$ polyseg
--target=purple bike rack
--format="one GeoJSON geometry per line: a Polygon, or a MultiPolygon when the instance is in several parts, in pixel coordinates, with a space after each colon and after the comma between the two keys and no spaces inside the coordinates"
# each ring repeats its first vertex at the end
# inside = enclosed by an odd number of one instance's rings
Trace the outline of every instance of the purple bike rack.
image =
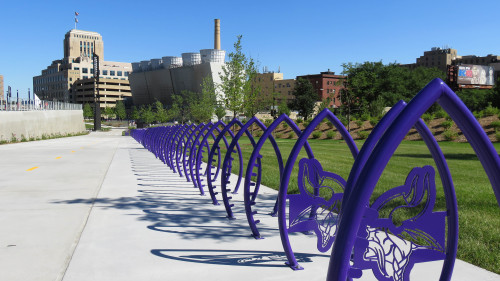
{"type": "MultiPolygon", "coordinates": [[[[283,162],[279,148],[277,144],[272,136],[272,132],[276,129],[279,124],[283,122],[287,123],[299,137],[302,132],[299,128],[286,114],[282,114],[267,128],[255,146],[247,165],[244,184],[244,203],[247,220],[250,228],[252,232],[252,236],[257,239],[262,238],[258,229],[257,225],[260,221],[255,219],[254,215],[258,213],[251,207],[256,205],[256,200],[261,182],[260,172],[259,168],[256,174],[253,169],[260,166],[259,162],[262,157],[260,153],[261,148],[267,140],[269,138],[277,156],[280,175],[280,181],[282,180],[283,170],[283,162]],[[257,176],[256,181],[252,181],[252,176],[257,176]]],[[[314,157],[308,142],[305,143],[306,151],[310,159],[314,157]]],[[[271,213],[272,217],[277,215],[277,206],[278,202],[277,200],[271,213]]]]}
{"type": "Polygon", "coordinates": [[[188,136],[193,132],[196,127],[196,125],[192,124],[188,125],[184,125],[185,128],[183,132],[179,132],[180,136],[174,151],[175,155],[174,157],[179,175],[182,177],[184,176],[182,173],[184,165],[184,158],[183,154],[184,148],[186,144],[188,136]]]}
{"type": "Polygon", "coordinates": [[[298,263],[293,252],[290,242],[288,232],[314,232],[318,238],[318,250],[324,252],[330,248],[334,239],[336,227],[336,217],[333,211],[338,211],[339,205],[342,198],[345,181],[339,176],[333,173],[323,171],[318,161],[311,157],[302,159],[299,163],[299,177],[298,182],[300,194],[288,195],[288,187],[293,167],[300,152],[317,125],[326,118],[334,125],[341,134],[355,159],[358,154],[358,150],[354,141],[337,117],[326,108],[316,116],[301,134],[298,139],[289,155],[283,174],[278,196],[278,221],[281,239],[284,250],[288,260],[287,264],[294,270],[304,269],[298,263]],[[320,196],[320,190],[325,188],[329,189],[332,195],[331,199],[327,201],[320,196]],[[324,180],[333,182],[340,187],[341,193],[335,192],[333,188],[323,184],[324,180]],[[287,226],[287,199],[289,202],[289,218],[290,226],[287,226]],[[327,210],[332,207],[332,211],[327,210]],[[305,187],[308,184],[310,188],[305,187]]]}
{"type": "Polygon", "coordinates": [[[446,249],[443,244],[444,229],[428,229],[425,224],[434,223],[443,224],[440,212],[432,212],[434,186],[433,177],[434,170],[428,167],[416,168],[411,171],[404,185],[386,192],[370,206],[369,201],[374,188],[392,155],[409,130],[414,126],[418,129],[424,125],[418,119],[434,102],[438,102],[457,124],[469,141],[475,151],[489,178],[500,206],[500,160],[495,149],[473,115],[451,89],[441,79],[435,79],[416,95],[394,120],[368,155],[364,164],[354,166],[352,173],[360,175],[350,177],[347,184],[350,189],[349,195],[345,197],[340,216],[336,240],[331,255],[327,280],[344,280],[361,277],[362,269],[372,269],[376,277],[382,280],[394,279],[399,280],[407,280],[414,263],[444,258],[440,280],[450,280],[456,256],[456,248],[458,237],[458,222],[456,201],[453,203],[454,193],[453,184],[443,156],[434,140],[424,138],[438,167],[446,195],[448,234],[446,249]],[[428,194],[425,202],[427,206],[411,221],[404,222],[406,229],[399,228],[387,219],[378,218],[377,209],[384,206],[391,197],[403,196],[408,190],[416,194],[405,207],[411,207],[423,200],[423,194],[428,194]],[[398,234],[404,231],[424,239],[428,245],[419,245],[415,243],[402,243],[398,234]],[[386,238],[393,250],[399,253],[398,267],[391,269],[394,259],[378,241],[386,238]],[[390,233],[377,228],[383,226],[390,230],[390,233]],[[374,255],[374,251],[379,251],[379,255],[374,255]],[[353,264],[351,267],[351,255],[353,264]]]}
{"type": "MultiPolygon", "coordinates": [[[[208,157],[207,165],[207,173],[212,179],[207,181],[207,187],[213,203],[215,205],[219,205],[216,195],[219,193],[215,191],[216,187],[212,182],[215,182],[220,172],[221,164],[220,141],[223,140],[226,148],[230,147],[225,136],[226,133],[229,133],[232,139],[234,139],[234,134],[230,129],[233,125],[237,125],[243,128],[243,124],[237,119],[233,119],[230,123],[225,126],[220,132],[213,144],[208,157]],[[214,173],[212,170],[214,167],[213,162],[217,162],[217,169],[214,173]],[[217,160],[214,159],[214,156],[217,156],[217,160]]],[[[243,164],[242,155],[241,149],[238,143],[236,143],[236,153],[238,153],[238,159],[241,168],[243,164]]],[[[233,159],[228,160],[231,161],[228,166],[226,174],[230,175],[232,170],[232,163],[233,159]]],[[[229,180],[228,179],[227,175],[225,180],[229,180]]],[[[229,148],[227,152],[229,154],[229,148]]]]}

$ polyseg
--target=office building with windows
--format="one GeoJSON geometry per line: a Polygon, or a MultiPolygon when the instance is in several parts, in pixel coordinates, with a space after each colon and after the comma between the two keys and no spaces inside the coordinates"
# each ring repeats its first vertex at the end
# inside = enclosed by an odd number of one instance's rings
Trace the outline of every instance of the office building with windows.
{"type": "Polygon", "coordinates": [[[91,92],[88,87],[90,81],[94,82],[93,61],[94,52],[99,58],[100,80],[99,84],[101,107],[110,106],[114,106],[117,100],[131,97],[130,87],[128,81],[128,76],[132,69],[131,63],[104,61],[103,39],[99,33],[74,29],[66,33],[63,43],[64,55],[62,59],[53,61],[52,64],[42,71],[41,75],[33,77],[33,85],[34,93],[40,98],[44,100],[53,100],[76,103],[82,103],[93,102],[93,85],[91,92]]]}

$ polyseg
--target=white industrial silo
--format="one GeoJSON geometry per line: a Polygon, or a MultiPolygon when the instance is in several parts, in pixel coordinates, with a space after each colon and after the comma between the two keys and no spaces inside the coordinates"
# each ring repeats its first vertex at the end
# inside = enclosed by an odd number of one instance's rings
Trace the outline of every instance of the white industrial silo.
{"type": "Polygon", "coordinates": [[[162,68],[162,59],[152,59],[151,58],[150,63],[151,70],[154,70],[162,68]]]}
{"type": "Polygon", "coordinates": [[[166,57],[162,57],[163,64],[163,68],[169,69],[172,68],[180,67],[183,65],[183,61],[181,57],[171,56],[164,56],[166,57]]]}
{"type": "Polygon", "coordinates": [[[188,66],[197,65],[201,63],[201,57],[200,53],[182,53],[183,66],[188,66]]]}
{"type": "Polygon", "coordinates": [[[224,50],[216,49],[203,49],[201,50],[200,51],[201,59],[202,63],[212,62],[217,63],[224,63],[225,59],[225,52],[224,50]]]}
{"type": "Polygon", "coordinates": [[[149,71],[150,69],[150,62],[149,60],[147,61],[142,61],[140,62],[141,70],[144,71],[149,71]]]}
{"type": "Polygon", "coordinates": [[[134,62],[130,65],[132,65],[132,71],[135,72],[141,72],[141,66],[140,62],[134,62]]]}

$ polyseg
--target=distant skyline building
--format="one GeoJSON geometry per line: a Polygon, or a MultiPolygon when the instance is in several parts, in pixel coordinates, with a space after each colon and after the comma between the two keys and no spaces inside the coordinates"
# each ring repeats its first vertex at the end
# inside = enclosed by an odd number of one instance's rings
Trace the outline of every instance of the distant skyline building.
{"type": "Polygon", "coordinates": [[[100,33],[73,29],[66,33],[63,42],[64,57],[62,59],[53,61],[52,64],[42,71],[41,75],[33,77],[33,91],[40,98],[44,100],[53,100],[76,103],[93,103],[93,98],[94,92],[83,86],[94,82],[93,63],[93,53],[99,56],[100,81],[99,85],[100,95],[100,107],[115,107],[117,99],[119,100],[131,97],[131,93],[128,81],[128,76],[132,69],[132,64],[124,62],[113,62],[104,60],[104,46],[102,37],[100,33]]]}
{"type": "Polygon", "coordinates": [[[222,73],[222,67],[225,63],[225,51],[220,49],[220,20],[215,19],[214,40],[214,49],[203,49],[198,52],[190,52],[182,53],[181,56],[166,56],[132,63],[132,72],[129,76],[130,84],[134,106],[153,104],[156,100],[166,105],[172,104],[172,95],[179,94],[183,91],[201,92],[201,86],[204,78],[210,77],[214,84],[219,84],[221,80],[218,73],[222,73]]]}
{"type": "Polygon", "coordinates": [[[4,99],[4,80],[3,75],[0,75],[0,99],[4,99]]]}
{"type": "Polygon", "coordinates": [[[335,108],[341,106],[341,101],[340,92],[344,87],[343,82],[346,76],[342,75],[336,75],[335,72],[331,72],[328,68],[328,71],[317,74],[297,76],[297,79],[301,78],[309,80],[311,83],[318,96],[317,101],[323,101],[329,98],[333,101],[329,105],[335,108]]]}

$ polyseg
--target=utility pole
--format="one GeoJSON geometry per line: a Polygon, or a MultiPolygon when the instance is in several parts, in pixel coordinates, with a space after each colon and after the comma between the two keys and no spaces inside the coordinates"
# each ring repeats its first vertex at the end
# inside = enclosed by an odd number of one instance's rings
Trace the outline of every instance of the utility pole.
{"type": "Polygon", "coordinates": [[[93,61],[94,83],[94,131],[102,130],[101,129],[101,117],[100,106],[99,85],[99,57],[94,51],[93,56],[93,61]]]}

